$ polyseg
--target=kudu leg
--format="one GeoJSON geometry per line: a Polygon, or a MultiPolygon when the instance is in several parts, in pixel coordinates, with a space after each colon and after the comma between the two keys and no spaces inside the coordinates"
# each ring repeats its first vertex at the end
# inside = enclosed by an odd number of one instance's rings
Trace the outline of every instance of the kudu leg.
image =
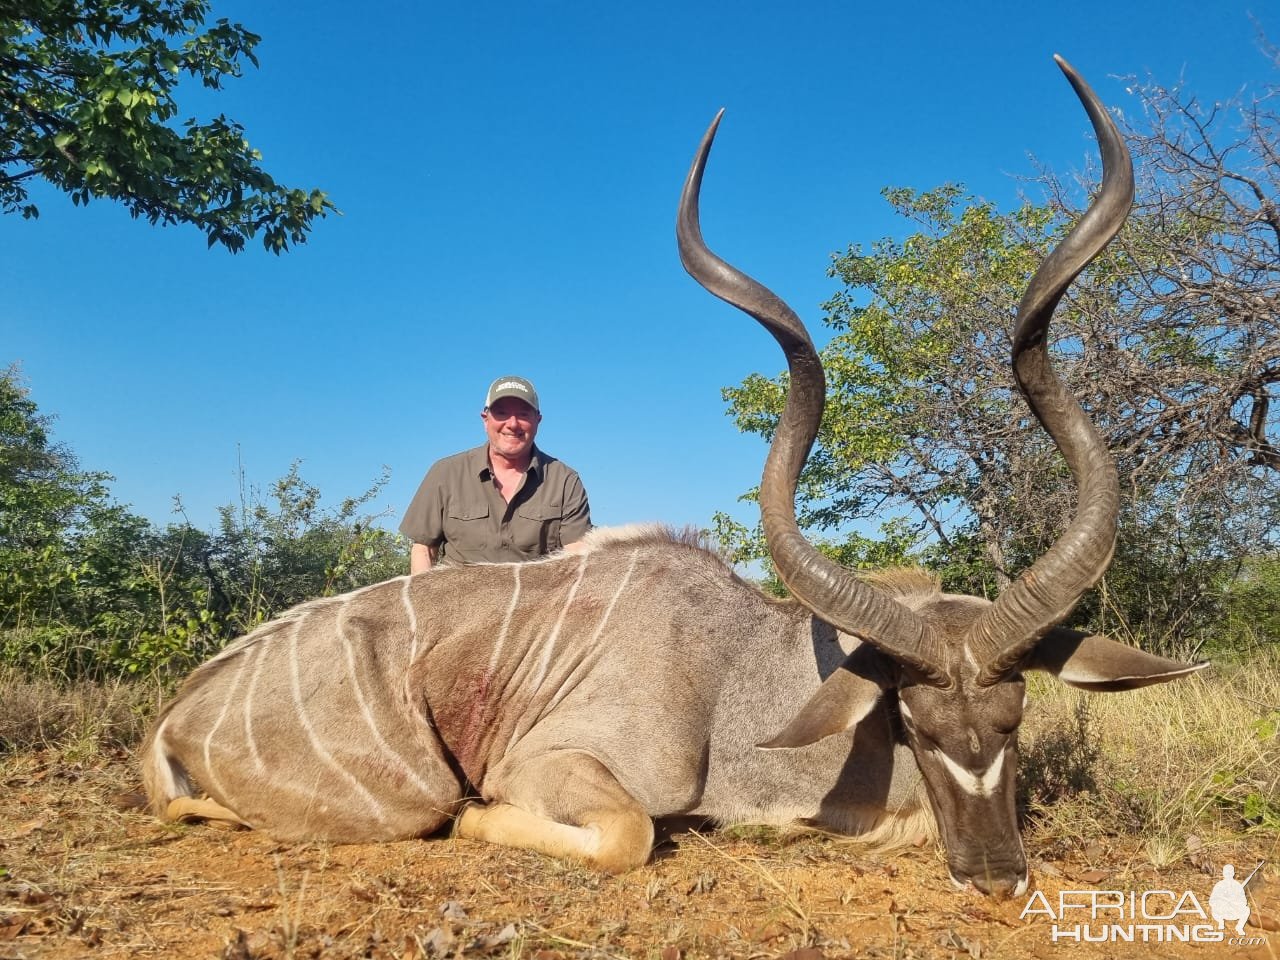
{"type": "Polygon", "coordinates": [[[211,798],[179,797],[171,800],[166,809],[165,820],[176,821],[205,820],[227,825],[248,827],[249,825],[234,812],[211,798]]]}
{"type": "Polygon", "coordinates": [[[646,863],[653,845],[654,830],[652,820],[636,800],[630,796],[601,762],[581,751],[558,751],[521,764],[514,775],[502,778],[501,798],[487,805],[469,805],[458,817],[454,835],[545,853],[552,856],[577,859],[606,872],[621,873],[646,863]]]}

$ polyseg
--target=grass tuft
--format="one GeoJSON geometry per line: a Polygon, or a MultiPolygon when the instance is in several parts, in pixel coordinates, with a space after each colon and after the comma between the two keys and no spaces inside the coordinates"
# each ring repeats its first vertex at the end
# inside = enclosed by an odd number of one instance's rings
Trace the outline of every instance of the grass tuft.
{"type": "Polygon", "coordinates": [[[46,679],[25,677],[13,670],[0,669],[0,755],[39,750],[54,750],[72,761],[93,758],[101,753],[133,748],[141,741],[150,718],[156,710],[158,696],[157,689],[141,683],[113,682],[109,683],[81,682],[65,684],[46,679]]]}

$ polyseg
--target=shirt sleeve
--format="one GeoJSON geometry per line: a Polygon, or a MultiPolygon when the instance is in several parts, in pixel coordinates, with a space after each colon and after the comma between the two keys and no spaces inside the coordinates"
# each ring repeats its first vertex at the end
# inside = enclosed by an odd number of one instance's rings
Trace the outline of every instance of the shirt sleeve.
{"type": "Polygon", "coordinates": [[[437,462],[426,474],[403,517],[399,529],[402,534],[415,543],[437,546],[444,542],[444,520],[445,486],[442,466],[437,462]]]}
{"type": "Polygon", "coordinates": [[[578,475],[574,471],[566,481],[560,532],[561,545],[573,543],[582,539],[591,528],[590,508],[586,492],[578,475]]]}

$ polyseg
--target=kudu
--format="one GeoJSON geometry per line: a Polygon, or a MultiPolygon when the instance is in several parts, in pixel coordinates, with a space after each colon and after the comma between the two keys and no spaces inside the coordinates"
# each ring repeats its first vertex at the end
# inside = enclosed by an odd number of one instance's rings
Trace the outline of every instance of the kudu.
{"type": "Polygon", "coordinates": [[[946,594],[920,571],[896,571],[865,581],[825,559],[804,539],[795,522],[793,492],[823,412],[825,376],[802,322],[777,297],[709,252],[700,236],[697,195],[719,116],[702,142],[681,197],[677,231],[682,261],[700,284],[761,322],[783,347],[791,373],[787,400],[765,467],[759,503],[775,567],[795,599],[770,599],[697,544],[657,528],[595,531],[586,553],[529,563],[446,567],[301,605],[243,638],[197,669],[157,720],[144,749],[143,770],[152,811],[168,819],[205,816],[239,821],[285,840],[375,841],[428,835],[457,815],[457,834],[581,859],[610,872],[639,866],[650,856],[654,818],[691,813],[719,821],[796,822],[882,840],[938,823],[953,880],[1001,896],[1025,889],[1028,872],[1014,812],[1016,736],[1024,708],[1023,670],[1042,668],[1077,686],[1106,692],[1166,681],[1198,669],[1056,626],[1105,569],[1112,553],[1118,498],[1116,472],[1095,430],[1050,367],[1046,349],[1049,316],[1071,281],[1120,228],[1132,198],[1132,168],[1119,134],[1089,89],[1063,64],[1096,129],[1106,167],[1101,193],[1082,220],[1036,272],[1018,314],[1013,363],[1023,394],[1067,460],[1080,490],[1078,512],[1061,539],[996,601],[946,594]]]}

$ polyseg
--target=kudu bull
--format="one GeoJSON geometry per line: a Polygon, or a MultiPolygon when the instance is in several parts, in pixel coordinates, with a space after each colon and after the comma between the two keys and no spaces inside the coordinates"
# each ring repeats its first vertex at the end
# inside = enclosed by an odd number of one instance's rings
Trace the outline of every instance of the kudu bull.
{"type": "Polygon", "coordinates": [[[196,671],[158,719],[145,747],[142,767],[152,811],[168,819],[205,816],[239,821],[283,839],[389,840],[430,834],[456,815],[457,834],[579,859],[613,872],[641,865],[651,853],[654,817],[692,813],[719,821],[796,822],[881,840],[937,821],[952,878],[998,896],[1022,891],[1029,879],[1015,815],[1016,734],[1024,709],[1023,671],[1041,668],[1085,689],[1112,691],[1170,680],[1198,669],[1056,626],[1103,573],[1112,554],[1118,498],[1117,475],[1102,441],[1049,365],[1046,345],[1049,316],[1072,280],[1119,230],[1132,199],[1132,171],[1125,145],[1091,90],[1062,63],[1092,121],[1105,159],[1103,187],[1087,214],[1035,274],[1018,314],[1012,356],[1017,380],[1031,407],[1066,459],[1079,488],[1078,512],[1059,541],[996,601],[946,594],[921,571],[897,571],[867,581],[828,561],[803,538],[793,514],[796,480],[818,429],[826,389],[821,364],[803,324],[777,297],[709,252],[700,236],[697,195],[719,116],[706,134],[683,189],[677,231],[682,261],[700,284],[761,322],[783,347],[791,373],[787,401],[765,467],[759,502],[773,561],[795,600],[769,599],[702,547],[656,528],[594,532],[587,553],[530,563],[444,568],[301,605],[239,640],[196,671]]]}

